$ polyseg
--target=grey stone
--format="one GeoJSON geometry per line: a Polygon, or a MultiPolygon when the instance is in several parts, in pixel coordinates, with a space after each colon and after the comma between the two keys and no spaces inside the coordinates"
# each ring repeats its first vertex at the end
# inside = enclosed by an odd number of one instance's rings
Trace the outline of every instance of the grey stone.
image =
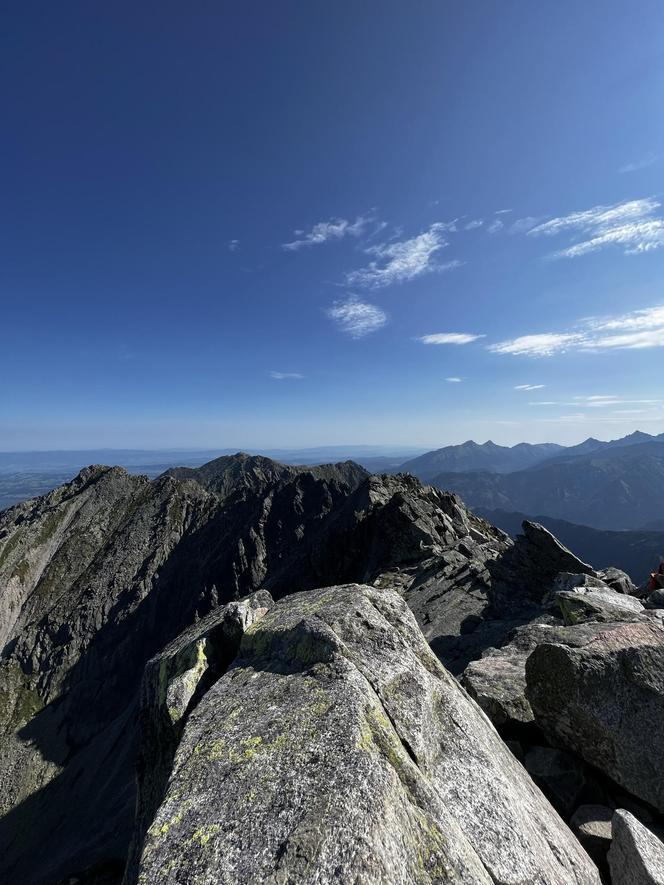
{"type": "Polygon", "coordinates": [[[604,629],[578,648],[563,643],[539,644],[526,661],[527,696],[537,724],[551,740],[582,756],[586,761],[603,771],[632,794],[652,805],[664,812],[664,628],[651,623],[605,624],[604,629]]]}
{"type": "Polygon", "coordinates": [[[633,595],[637,592],[637,588],[627,573],[615,567],[610,567],[597,571],[598,577],[602,580],[609,586],[616,591],[624,594],[633,595]]]}
{"type": "Polygon", "coordinates": [[[481,658],[470,663],[463,672],[462,682],[471,696],[482,708],[496,726],[531,723],[534,719],[532,709],[526,695],[526,660],[537,646],[542,643],[565,642],[571,645],[579,645],[598,634],[602,628],[593,624],[579,624],[571,627],[553,623],[534,623],[519,627],[511,634],[509,643],[499,648],[491,648],[484,652],[481,658]]]}
{"type": "Polygon", "coordinates": [[[664,844],[631,814],[624,810],[619,810],[614,813],[612,827],[613,839],[608,854],[612,885],[664,885],[664,844]]]}
{"type": "Polygon", "coordinates": [[[570,826],[595,862],[603,865],[612,837],[612,820],[615,810],[604,805],[593,805],[580,805],[570,819],[570,826]]]}
{"type": "Polygon", "coordinates": [[[644,610],[642,603],[637,598],[619,593],[605,585],[598,587],[579,587],[575,589],[563,590],[555,593],[555,599],[561,611],[566,624],[574,624],[585,621],[592,621],[609,622],[638,620],[644,610]]]}
{"type": "Polygon", "coordinates": [[[137,881],[144,885],[169,885],[178,881],[327,884],[334,882],[409,883],[540,883],[600,883],[596,868],[483,715],[432,654],[405,603],[394,591],[354,584],[287,596],[245,633],[236,663],[208,691],[188,717],[164,799],[146,835],[137,881]]]}
{"type": "Polygon", "coordinates": [[[564,571],[559,573],[555,578],[552,587],[552,592],[567,591],[572,591],[580,588],[604,590],[609,590],[611,589],[607,583],[598,576],[582,573],[572,573],[564,571]]]}

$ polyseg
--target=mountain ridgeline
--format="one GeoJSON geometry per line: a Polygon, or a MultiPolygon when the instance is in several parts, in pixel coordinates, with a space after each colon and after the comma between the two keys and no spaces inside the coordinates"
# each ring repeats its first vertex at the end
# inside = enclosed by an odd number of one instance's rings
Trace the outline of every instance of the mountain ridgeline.
{"type": "Polygon", "coordinates": [[[481,445],[470,440],[460,445],[449,446],[423,454],[400,465],[399,470],[412,473],[427,483],[442,473],[461,473],[475,471],[485,471],[501,474],[520,470],[540,463],[564,451],[564,447],[556,444],[534,444],[521,443],[511,447],[504,447],[489,441],[481,445]]]}
{"type": "Polygon", "coordinates": [[[642,529],[661,521],[661,501],[664,494],[664,434],[657,436],[637,432],[625,438],[608,442],[591,439],[571,448],[519,445],[509,448],[500,447],[491,442],[481,445],[470,442],[437,450],[405,463],[400,468],[437,487],[456,491],[469,506],[489,511],[498,510],[545,516],[600,529],[619,530],[642,529]]]}
{"type": "Polygon", "coordinates": [[[468,510],[459,497],[407,475],[372,475],[351,461],[314,467],[288,466],[260,456],[237,454],[194,468],[173,468],[153,480],[105,465],[85,468],[70,482],[0,514],[0,881],[42,885],[170,885],[187,882],[317,883],[562,885],[629,885],[633,871],[657,863],[664,849],[654,833],[664,822],[664,680],[664,608],[641,603],[627,574],[588,565],[539,524],[526,521],[515,539],[468,510]],[[591,802],[605,822],[600,841],[578,824],[591,802]],[[596,673],[594,695],[583,680],[596,673]]]}

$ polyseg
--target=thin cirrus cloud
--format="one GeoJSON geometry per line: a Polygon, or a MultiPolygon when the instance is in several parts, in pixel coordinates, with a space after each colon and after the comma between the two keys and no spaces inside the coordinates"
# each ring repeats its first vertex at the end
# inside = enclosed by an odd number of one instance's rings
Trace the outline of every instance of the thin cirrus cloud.
{"type": "Polygon", "coordinates": [[[543,384],[519,384],[521,385],[516,385],[514,389],[520,391],[531,391],[541,389],[546,386],[543,384]]]}
{"type": "Polygon", "coordinates": [[[361,301],[357,297],[350,295],[346,299],[335,302],[327,311],[328,317],[334,321],[340,331],[355,339],[361,339],[385,326],[388,321],[388,314],[376,305],[361,301]]]}
{"type": "Polygon", "coordinates": [[[489,234],[495,234],[504,231],[510,234],[524,234],[528,233],[542,222],[542,217],[527,216],[515,220],[510,224],[506,226],[506,222],[501,218],[495,218],[486,228],[489,234]]]}
{"type": "Polygon", "coordinates": [[[658,157],[656,154],[651,152],[643,157],[639,160],[625,164],[618,169],[619,173],[623,174],[635,172],[653,165],[657,161],[658,157]]]}
{"type": "Polygon", "coordinates": [[[454,260],[442,264],[437,261],[438,253],[448,245],[444,232],[455,229],[454,223],[448,224],[438,222],[431,225],[429,229],[414,237],[404,240],[379,244],[365,249],[365,253],[373,258],[367,266],[346,274],[346,281],[350,285],[368,289],[377,289],[412,280],[425,274],[444,271],[460,266],[462,262],[454,260]]]}
{"type": "MultiPolygon", "coordinates": [[[[555,406],[581,408],[605,409],[617,406],[627,405],[631,406],[635,405],[652,407],[661,405],[662,401],[658,399],[631,399],[613,395],[595,395],[587,396],[574,396],[571,401],[538,401],[530,402],[529,405],[537,407],[544,406],[546,407],[555,406]]],[[[627,410],[621,409],[620,412],[645,412],[649,409],[627,410]]]]}
{"type": "Polygon", "coordinates": [[[416,339],[425,345],[463,345],[471,343],[487,336],[478,334],[449,332],[436,333],[420,336],[416,339]]]}
{"type": "Polygon", "coordinates": [[[295,372],[290,372],[270,371],[269,376],[274,380],[282,381],[289,380],[301,380],[305,377],[303,374],[295,372]]]}
{"type": "Polygon", "coordinates": [[[641,254],[664,246],[664,220],[655,214],[661,205],[659,201],[651,197],[605,206],[597,206],[590,209],[555,218],[533,227],[527,232],[528,236],[554,236],[565,233],[570,233],[578,238],[577,242],[552,254],[552,258],[572,258],[595,252],[609,246],[620,246],[626,254],[641,254]]]}
{"type": "Polygon", "coordinates": [[[570,351],[598,352],[615,349],[644,349],[664,346],[664,305],[659,305],[612,317],[590,318],[582,322],[577,330],[562,332],[532,334],[493,344],[488,347],[491,352],[518,356],[547,357],[570,351]]]}
{"type": "Polygon", "coordinates": [[[533,356],[550,356],[568,349],[574,344],[578,344],[582,339],[581,335],[574,333],[540,333],[522,336],[495,344],[489,345],[488,349],[492,352],[500,354],[505,354],[533,356]]]}
{"type": "Polygon", "coordinates": [[[366,215],[359,215],[353,223],[343,218],[335,218],[314,224],[310,231],[294,230],[295,240],[282,244],[282,249],[288,251],[295,251],[316,245],[321,245],[331,241],[338,241],[348,236],[358,237],[365,233],[372,224],[376,223],[376,215],[372,212],[366,215]]]}
{"type": "Polygon", "coordinates": [[[446,377],[444,380],[448,383],[462,383],[463,379],[461,377],[457,377],[453,376],[454,377],[446,377]]]}

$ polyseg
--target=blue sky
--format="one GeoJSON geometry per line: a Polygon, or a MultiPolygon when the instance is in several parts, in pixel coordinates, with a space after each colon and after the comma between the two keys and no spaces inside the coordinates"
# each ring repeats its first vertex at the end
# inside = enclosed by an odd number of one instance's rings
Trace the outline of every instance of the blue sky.
{"type": "Polygon", "coordinates": [[[203,446],[252,447],[371,443],[437,446],[466,440],[575,442],[592,434],[607,439],[639,429],[664,432],[664,8],[659,0],[567,2],[356,2],[32,3],[4,5],[0,30],[2,105],[0,235],[1,342],[0,449],[203,446]]]}

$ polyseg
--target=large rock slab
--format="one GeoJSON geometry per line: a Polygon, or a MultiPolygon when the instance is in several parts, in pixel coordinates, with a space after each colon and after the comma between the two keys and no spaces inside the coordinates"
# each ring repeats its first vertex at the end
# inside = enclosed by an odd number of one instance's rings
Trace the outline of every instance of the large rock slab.
{"type": "Polygon", "coordinates": [[[556,601],[562,613],[564,622],[569,625],[587,621],[615,622],[620,621],[636,621],[644,614],[644,606],[637,598],[617,592],[606,585],[578,587],[559,591],[555,595],[556,601]]]}
{"type": "Polygon", "coordinates": [[[288,596],[245,633],[237,662],[205,693],[187,720],[163,801],[147,832],[136,881],[148,885],[182,882],[325,883],[340,882],[405,883],[530,883],[568,885],[599,882],[598,872],[580,845],[505,746],[486,717],[434,657],[402,598],[393,591],[359,585],[347,585],[288,596]]]}
{"type": "Polygon", "coordinates": [[[496,726],[529,724],[534,721],[534,715],[526,694],[526,660],[537,646],[543,643],[563,642],[572,646],[585,644],[605,627],[594,624],[579,624],[571,627],[553,623],[534,623],[519,627],[513,631],[507,644],[501,647],[487,649],[481,658],[468,664],[461,680],[471,696],[482,708],[496,726]]]}
{"type": "Polygon", "coordinates": [[[624,810],[619,810],[613,815],[612,830],[613,839],[608,854],[612,885],[664,885],[664,844],[631,814],[624,810]]]}
{"type": "Polygon", "coordinates": [[[637,797],[664,812],[664,629],[659,625],[648,623],[610,625],[578,648],[564,642],[539,644],[526,661],[527,696],[537,724],[550,739],[579,754],[587,761],[603,771],[637,797]]]}

